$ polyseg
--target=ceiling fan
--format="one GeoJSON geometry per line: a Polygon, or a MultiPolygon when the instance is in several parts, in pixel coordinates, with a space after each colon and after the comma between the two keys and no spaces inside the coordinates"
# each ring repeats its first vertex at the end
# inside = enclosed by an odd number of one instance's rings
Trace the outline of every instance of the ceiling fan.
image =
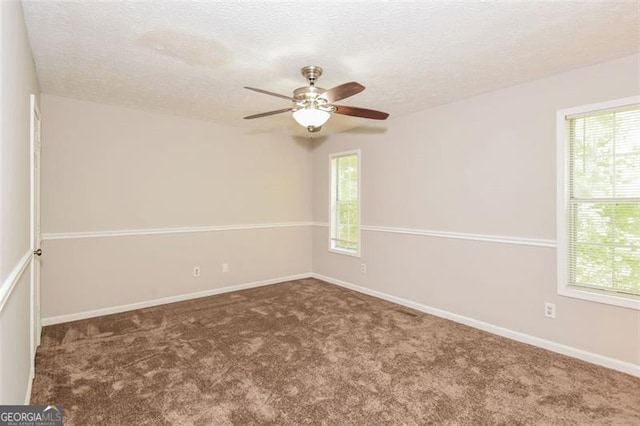
{"type": "Polygon", "coordinates": [[[322,75],[322,68],[315,66],[307,66],[301,69],[302,75],[308,80],[308,86],[295,89],[292,97],[252,87],[244,87],[253,91],[289,100],[293,103],[292,107],[261,113],[244,117],[244,119],[253,119],[291,111],[293,116],[297,123],[304,127],[310,132],[318,132],[330,117],[332,113],[379,120],[384,120],[390,115],[384,112],[357,107],[334,105],[334,103],[341,100],[359,93],[366,88],[354,81],[339,85],[328,90],[315,86],[316,80],[322,75]]]}

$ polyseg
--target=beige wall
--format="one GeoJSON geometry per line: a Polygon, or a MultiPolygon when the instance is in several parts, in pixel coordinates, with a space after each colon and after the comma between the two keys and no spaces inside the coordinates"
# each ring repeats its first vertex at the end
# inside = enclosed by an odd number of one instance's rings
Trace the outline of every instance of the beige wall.
{"type": "Polygon", "coordinates": [[[174,234],[45,241],[43,248],[47,254],[43,261],[44,283],[42,293],[43,304],[46,310],[43,316],[48,318],[172,297],[311,272],[310,252],[311,232],[308,225],[299,227],[174,234]],[[195,265],[201,267],[201,275],[195,278],[192,273],[195,265]],[[229,264],[229,272],[222,272],[221,263],[229,264]]]}
{"type": "Polygon", "coordinates": [[[310,221],[310,148],[284,136],[277,136],[204,122],[46,95],[42,102],[43,126],[43,167],[42,224],[44,233],[241,224],[252,223],[310,221]]]}
{"type": "Polygon", "coordinates": [[[0,312],[0,404],[5,405],[25,404],[29,388],[31,366],[30,343],[30,276],[28,270],[20,277],[11,294],[10,298],[0,312]]]}
{"type": "MultiPolygon", "coordinates": [[[[362,222],[364,226],[379,226],[555,241],[555,149],[555,114],[558,109],[630,96],[638,94],[638,56],[633,56],[508,88],[388,121],[386,132],[336,134],[314,147],[313,215],[316,222],[328,222],[328,157],[330,153],[359,148],[362,152],[362,222]]],[[[313,257],[314,272],[456,314],[629,363],[640,363],[639,311],[557,296],[555,248],[367,231],[362,232],[362,259],[327,252],[327,226],[318,226],[314,228],[313,257]],[[544,301],[557,304],[557,318],[553,320],[543,317],[544,301]],[[367,274],[360,273],[360,263],[367,263],[367,274]]]]}
{"type": "Polygon", "coordinates": [[[1,109],[0,127],[1,131],[0,172],[0,232],[1,236],[0,261],[1,295],[6,298],[0,314],[0,404],[24,404],[30,373],[30,281],[29,268],[14,280],[10,278],[30,249],[30,94],[38,94],[39,90],[32,57],[24,23],[21,4],[16,2],[1,2],[0,7],[0,67],[1,83],[0,87],[1,109]]]}
{"type": "Polygon", "coordinates": [[[24,25],[21,3],[13,2],[2,2],[3,13],[2,22],[2,153],[1,161],[2,197],[2,230],[0,268],[0,278],[5,279],[19,260],[29,248],[30,220],[30,94],[39,92],[32,56],[24,25]]]}
{"type": "Polygon", "coordinates": [[[42,223],[45,240],[42,273],[43,318],[77,313],[304,273],[311,272],[311,154],[309,146],[287,137],[266,134],[194,120],[52,96],[43,95],[42,223]],[[171,234],[76,239],[69,233],[183,228],[284,223],[296,226],[171,234]],[[201,267],[201,277],[193,278],[193,266],[201,267]],[[222,263],[229,263],[229,272],[221,273],[222,263]],[[52,233],[63,239],[47,239],[52,233]]]}

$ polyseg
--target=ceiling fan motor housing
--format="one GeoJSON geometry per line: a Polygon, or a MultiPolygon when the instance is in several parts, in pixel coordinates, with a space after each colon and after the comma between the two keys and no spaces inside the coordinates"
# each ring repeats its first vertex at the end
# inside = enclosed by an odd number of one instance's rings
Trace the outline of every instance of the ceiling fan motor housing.
{"type": "Polygon", "coordinates": [[[310,101],[315,99],[322,93],[326,92],[326,89],[311,85],[309,86],[301,87],[294,90],[293,94],[295,99],[303,102],[306,101],[310,101]]]}

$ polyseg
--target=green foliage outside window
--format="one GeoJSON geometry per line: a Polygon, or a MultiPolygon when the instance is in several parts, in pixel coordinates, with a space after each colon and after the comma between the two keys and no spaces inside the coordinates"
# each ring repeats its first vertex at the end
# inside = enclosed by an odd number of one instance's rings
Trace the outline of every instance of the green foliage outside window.
{"type": "Polygon", "coordinates": [[[604,112],[570,120],[569,209],[569,279],[571,285],[598,289],[627,294],[640,295],[640,108],[636,107],[630,109],[604,112]]]}
{"type": "Polygon", "coordinates": [[[355,154],[337,157],[334,160],[334,171],[337,184],[335,195],[335,225],[334,248],[356,251],[359,243],[358,239],[359,235],[358,229],[359,225],[358,220],[358,156],[355,154]]]}

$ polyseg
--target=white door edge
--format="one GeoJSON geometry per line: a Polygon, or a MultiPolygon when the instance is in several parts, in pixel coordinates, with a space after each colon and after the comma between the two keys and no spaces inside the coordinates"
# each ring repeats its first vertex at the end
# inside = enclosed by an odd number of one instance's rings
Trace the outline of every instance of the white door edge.
{"type": "MultiPolygon", "coordinates": [[[[30,250],[32,252],[40,247],[41,240],[40,225],[40,154],[41,150],[40,135],[40,125],[41,121],[40,112],[36,95],[32,94],[30,98],[30,206],[30,250]]],[[[40,264],[38,256],[32,255],[30,281],[30,333],[31,379],[35,373],[35,357],[37,348],[40,343],[41,322],[40,315],[40,264]]]]}

